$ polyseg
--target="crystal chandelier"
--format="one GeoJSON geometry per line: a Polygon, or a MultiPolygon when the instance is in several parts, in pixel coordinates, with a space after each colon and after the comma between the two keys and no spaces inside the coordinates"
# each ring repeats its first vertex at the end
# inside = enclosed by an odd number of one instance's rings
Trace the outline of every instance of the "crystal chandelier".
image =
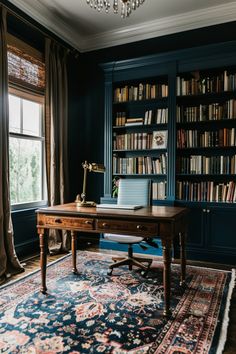
{"type": "MultiPolygon", "coordinates": [[[[122,18],[129,17],[132,11],[134,10],[144,3],[145,0],[113,0],[113,10],[115,14],[118,14],[119,10],[119,5],[120,3],[121,16],[122,18]]],[[[99,11],[99,12],[104,9],[107,14],[111,8],[111,4],[112,0],[86,0],[88,5],[90,5],[90,7],[95,9],[99,11]]]]}

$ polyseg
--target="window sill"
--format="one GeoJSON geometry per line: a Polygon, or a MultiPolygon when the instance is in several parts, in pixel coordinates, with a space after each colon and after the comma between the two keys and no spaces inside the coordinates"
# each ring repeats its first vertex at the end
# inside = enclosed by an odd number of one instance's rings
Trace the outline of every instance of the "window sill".
{"type": "Polygon", "coordinates": [[[11,209],[11,213],[13,214],[22,213],[20,212],[34,211],[38,209],[38,208],[47,207],[48,205],[47,201],[42,201],[44,202],[28,204],[23,204],[16,206],[12,206],[11,209]]]}

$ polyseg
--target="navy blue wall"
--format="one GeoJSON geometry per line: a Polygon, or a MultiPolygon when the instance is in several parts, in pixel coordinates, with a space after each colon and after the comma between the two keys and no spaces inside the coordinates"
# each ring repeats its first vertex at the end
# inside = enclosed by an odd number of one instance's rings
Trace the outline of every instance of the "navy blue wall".
{"type": "MultiPolygon", "coordinates": [[[[97,162],[103,162],[104,148],[104,84],[103,73],[99,65],[102,63],[128,59],[154,54],[162,53],[175,50],[228,41],[236,40],[236,22],[208,27],[160,37],[143,41],[113,47],[90,52],[82,54],[80,58],[80,63],[82,71],[81,79],[83,88],[81,104],[79,109],[81,120],[85,126],[83,133],[83,138],[79,143],[79,151],[81,151],[81,161],[85,159],[97,162]]],[[[103,177],[92,174],[90,178],[88,189],[89,197],[98,201],[103,194],[103,177]]]]}
{"type": "MultiPolygon", "coordinates": [[[[80,193],[82,188],[82,169],[81,164],[85,159],[91,162],[103,162],[104,146],[104,127],[103,123],[104,101],[104,88],[103,73],[99,66],[100,63],[132,58],[207,44],[228,41],[236,39],[235,22],[226,24],[214,26],[161,37],[131,44],[104,49],[82,54],[77,58],[73,55],[69,56],[68,74],[69,92],[69,165],[70,193],[69,200],[73,201],[77,193],[80,193]]],[[[20,256],[37,252],[38,250],[38,241],[35,224],[36,226],[35,210],[13,212],[12,216],[14,226],[16,250],[20,256]]],[[[42,51],[44,50],[44,35],[40,32],[31,28],[26,24],[13,16],[9,14],[8,19],[8,28],[11,33],[16,35],[36,48],[42,51]]],[[[90,173],[88,177],[88,199],[92,199],[98,201],[103,194],[103,175],[90,173]]],[[[53,37],[60,41],[59,39],[33,20],[19,11],[11,4],[3,0],[2,2],[17,12],[53,37]]]]}
{"type": "MultiPolygon", "coordinates": [[[[75,55],[75,52],[71,52],[68,57],[68,98],[69,120],[69,160],[70,190],[69,201],[73,200],[78,192],[78,158],[79,154],[78,149],[78,140],[79,142],[84,134],[80,134],[81,125],[79,121],[80,117],[78,113],[80,104],[80,92],[82,92],[80,85],[80,77],[78,59],[75,55]]],[[[14,235],[17,254],[21,257],[33,254],[38,253],[39,249],[38,238],[36,230],[36,220],[35,209],[28,210],[16,211],[12,212],[12,218],[14,230],[14,235]]],[[[9,13],[7,17],[8,31],[12,34],[21,39],[30,45],[44,53],[44,49],[45,33],[59,42],[68,47],[62,40],[48,31],[39,24],[20,11],[7,1],[0,1],[14,11],[21,15],[26,20],[37,26],[37,28],[33,28],[26,22],[22,21],[9,13]]]]}

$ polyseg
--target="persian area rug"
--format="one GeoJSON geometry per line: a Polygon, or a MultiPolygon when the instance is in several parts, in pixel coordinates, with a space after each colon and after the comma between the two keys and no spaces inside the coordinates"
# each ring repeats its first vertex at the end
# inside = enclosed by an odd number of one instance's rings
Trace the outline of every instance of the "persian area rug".
{"type": "Polygon", "coordinates": [[[111,277],[107,276],[108,267],[111,262],[111,256],[88,252],[78,252],[77,258],[79,274],[74,276],[71,272],[71,257],[67,256],[51,265],[47,268],[47,277],[48,295],[44,295],[39,292],[40,286],[40,272],[36,272],[2,288],[0,292],[0,353],[43,354],[69,353],[74,354],[96,353],[123,354],[128,353],[133,354],[154,353],[158,354],[203,353],[220,353],[223,349],[226,333],[224,326],[228,319],[229,304],[234,282],[234,271],[230,272],[194,267],[187,267],[187,282],[185,288],[179,287],[180,269],[178,265],[172,265],[172,279],[171,286],[172,290],[171,307],[173,313],[171,318],[167,319],[162,316],[163,304],[162,263],[154,262],[154,266],[145,279],[137,270],[129,271],[125,268],[116,269],[111,277]]]}

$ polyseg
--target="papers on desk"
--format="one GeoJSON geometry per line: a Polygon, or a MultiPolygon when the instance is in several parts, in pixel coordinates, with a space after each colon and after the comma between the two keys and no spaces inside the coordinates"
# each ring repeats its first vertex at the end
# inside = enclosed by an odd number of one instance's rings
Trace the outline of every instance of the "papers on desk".
{"type": "Polygon", "coordinates": [[[97,208],[112,209],[121,209],[134,210],[139,209],[143,207],[142,205],[130,205],[126,204],[128,205],[116,204],[97,204],[96,206],[97,208]]]}

